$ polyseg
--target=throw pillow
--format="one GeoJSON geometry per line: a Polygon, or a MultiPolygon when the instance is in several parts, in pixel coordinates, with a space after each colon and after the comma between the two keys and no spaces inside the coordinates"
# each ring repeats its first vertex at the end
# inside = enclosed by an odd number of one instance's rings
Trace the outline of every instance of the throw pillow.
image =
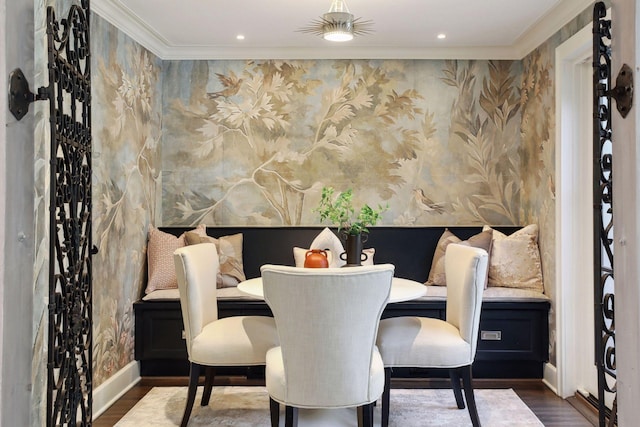
{"type": "MultiPolygon", "coordinates": [[[[538,224],[530,224],[508,236],[496,230],[493,230],[493,246],[491,255],[489,259],[489,286],[505,287],[525,289],[536,291],[543,293],[544,289],[540,254],[538,244],[538,224]]],[[[488,225],[483,229],[490,230],[488,225]]]]}
{"type": "Polygon", "coordinates": [[[310,245],[310,249],[324,249],[330,251],[333,255],[329,262],[329,267],[340,267],[345,264],[345,261],[340,260],[339,255],[344,252],[344,248],[340,240],[332,230],[327,227],[322,230],[314,239],[310,245]]]}
{"type": "Polygon", "coordinates": [[[374,265],[374,262],[375,248],[366,248],[368,249],[363,249],[363,253],[367,255],[367,259],[366,260],[361,262],[361,264],[366,266],[373,265],[374,265]]]}
{"type": "MultiPolygon", "coordinates": [[[[366,255],[366,259],[363,261],[361,261],[361,265],[366,266],[374,265],[374,262],[375,248],[367,248],[362,250],[362,253],[366,255]]],[[[346,259],[343,259],[339,257],[343,254],[339,254],[341,255],[338,255],[339,262],[337,263],[339,267],[343,267],[346,263],[346,259]]]]}
{"type": "MultiPolygon", "coordinates": [[[[145,294],[160,289],[173,289],[177,288],[177,281],[173,257],[173,254],[175,250],[186,245],[185,234],[177,236],[161,231],[154,226],[150,226],[148,234],[147,259],[148,263],[148,279],[145,294]]],[[[193,232],[206,237],[206,229],[204,225],[199,225],[193,232]]]]}
{"type": "Polygon", "coordinates": [[[216,288],[222,288],[235,286],[240,282],[246,280],[246,277],[243,268],[242,248],[243,244],[243,237],[242,233],[214,238],[206,235],[202,236],[192,232],[188,232],[185,237],[188,245],[204,243],[214,243],[218,252],[220,266],[218,274],[216,278],[216,288]]]}
{"type": "MultiPolygon", "coordinates": [[[[445,255],[447,246],[452,243],[456,243],[484,249],[490,256],[492,252],[492,238],[493,230],[485,230],[463,241],[454,234],[447,228],[446,228],[439,240],[437,244],[432,262],[430,271],[427,282],[428,285],[446,286],[445,267],[445,255]]],[[[488,283],[485,280],[485,289],[488,283]]]]}

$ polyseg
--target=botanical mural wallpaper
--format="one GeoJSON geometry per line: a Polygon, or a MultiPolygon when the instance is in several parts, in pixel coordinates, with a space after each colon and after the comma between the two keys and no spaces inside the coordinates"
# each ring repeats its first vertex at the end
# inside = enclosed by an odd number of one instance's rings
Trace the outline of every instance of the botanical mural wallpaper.
{"type": "Polygon", "coordinates": [[[328,60],[320,61],[176,61],[165,63],[162,198],[163,224],[272,225],[318,224],[318,219],[312,211],[317,204],[322,186],[330,185],[340,190],[352,188],[360,202],[390,204],[382,223],[394,225],[513,224],[520,223],[520,62],[504,61],[328,60]]]}
{"type": "Polygon", "coordinates": [[[147,229],[155,215],[160,164],[161,115],[161,63],[157,58],[102,19],[92,19],[92,31],[101,37],[92,37],[93,109],[93,243],[100,249],[93,259],[94,333],[93,350],[94,386],[98,386],[108,378],[134,360],[134,329],[133,302],[139,299],[146,269],[146,249],[147,229]]]}
{"type": "Polygon", "coordinates": [[[552,298],[549,318],[550,340],[550,363],[556,366],[556,340],[557,328],[555,320],[556,302],[554,298],[557,285],[555,280],[556,258],[555,244],[556,230],[555,169],[556,132],[555,113],[555,49],[561,44],[590,23],[592,18],[592,9],[588,8],[566,25],[559,31],[522,60],[523,67],[521,104],[522,123],[521,127],[522,139],[520,154],[521,168],[523,180],[521,184],[523,214],[522,223],[538,223],[540,227],[539,232],[539,244],[543,269],[545,293],[552,298]]]}
{"type": "MultiPolygon", "coordinates": [[[[522,162],[520,166],[523,171],[522,194],[523,204],[526,208],[524,221],[528,223],[539,223],[539,244],[543,269],[545,292],[549,295],[554,295],[555,285],[555,248],[553,243],[555,238],[555,143],[554,72],[553,68],[554,52],[547,43],[530,54],[523,61],[522,100],[522,123],[521,127],[523,143],[521,153],[522,162]]],[[[554,307],[553,303],[550,314],[550,361],[555,364],[555,336],[556,332],[554,307]]]]}
{"type": "MultiPolygon", "coordinates": [[[[92,15],[93,131],[93,240],[99,251],[93,263],[94,333],[93,365],[94,389],[134,360],[132,303],[142,296],[146,272],[146,241],[148,225],[299,225],[319,224],[312,209],[317,206],[322,186],[331,185],[340,190],[353,187],[358,202],[390,204],[382,219],[384,225],[483,225],[539,224],[546,293],[553,296],[555,289],[555,197],[554,48],[590,21],[588,10],[521,61],[419,60],[161,61],[97,15],[92,15]]],[[[46,370],[46,314],[48,214],[48,144],[45,136],[36,139],[35,202],[37,255],[34,267],[34,411],[41,416],[46,370]]],[[[47,116],[41,107],[36,107],[36,132],[44,132],[47,116]]],[[[555,325],[551,314],[551,363],[555,363],[555,325]]],[[[35,58],[42,63],[43,48],[35,58]]],[[[43,37],[43,28],[35,36],[43,37]]]]}

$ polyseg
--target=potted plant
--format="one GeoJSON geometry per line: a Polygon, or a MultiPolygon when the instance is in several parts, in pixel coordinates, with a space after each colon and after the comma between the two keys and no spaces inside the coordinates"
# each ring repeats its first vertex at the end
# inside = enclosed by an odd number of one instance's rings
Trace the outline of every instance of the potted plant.
{"type": "Polygon", "coordinates": [[[353,194],[352,189],[348,189],[340,193],[334,197],[335,191],[333,187],[323,187],[320,202],[315,211],[319,213],[321,221],[329,220],[338,226],[338,232],[346,242],[346,253],[340,255],[341,259],[346,260],[348,266],[355,265],[360,265],[366,258],[362,260],[362,244],[366,242],[369,231],[367,227],[375,225],[381,218],[384,211],[388,209],[388,205],[385,206],[379,205],[377,209],[371,208],[368,204],[364,204],[357,212],[353,205],[353,194]]]}

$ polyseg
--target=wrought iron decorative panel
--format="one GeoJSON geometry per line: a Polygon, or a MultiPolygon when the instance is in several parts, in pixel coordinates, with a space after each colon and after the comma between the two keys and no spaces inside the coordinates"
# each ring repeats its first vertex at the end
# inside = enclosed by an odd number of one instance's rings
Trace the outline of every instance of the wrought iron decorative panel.
{"type": "Polygon", "coordinates": [[[51,155],[50,246],[48,375],[47,398],[47,426],[92,425],[92,340],[91,235],[91,101],[89,31],[89,0],[82,0],[80,5],[71,5],[67,18],[57,22],[53,7],[47,8],[47,40],[49,85],[46,89],[50,110],[51,155]]]}
{"type": "Polygon", "coordinates": [[[616,377],[614,289],[613,227],[612,156],[611,89],[611,20],[605,19],[606,9],[603,2],[597,2],[594,7],[593,28],[593,46],[594,120],[593,127],[594,191],[593,195],[594,205],[594,263],[595,339],[595,358],[598,370],[598,394],[599,426],[605,426],[608,418],[610,427],[615,424],[617,411],[616,386],[616,377]],[[607,408],[606,401],[612,399],[612,408],[607,408]]]}

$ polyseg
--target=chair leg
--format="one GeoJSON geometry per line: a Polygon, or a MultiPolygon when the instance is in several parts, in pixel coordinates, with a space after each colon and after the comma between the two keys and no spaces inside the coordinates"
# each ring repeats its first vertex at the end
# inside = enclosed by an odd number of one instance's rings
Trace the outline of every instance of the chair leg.
{"type": "Polygon", "coordinates": [[[189,419],[195,399],[198,384],[200,373],[201,365],[194,363],[190,363],[190,373],[187,400],[183,416],[181,423],[181,427],[187,427],[189,419]]]}
{"type": "Polygon", "coordinates": [[[388,427],[389,421],[390,397],[391,367],[385,367],[385,383],[382,396],[381,403],[381,427],[388,427]]]}
{"type": "Polygon", "coordinates": [[[473,427],[480,427],[480,422],[477,411],[474,394],[472,380],[471,365],[460,368],[460,371],[463,382],[464,390],[468,408],[473,427]]]}
{"type": "Polygon", "coordinates": [[[374,407],[373,403],[364,405],[357,407],[358,423],[358,427],[373,427],[373,407],[374,407]]]}
{"type": "Polygon", "coordinates": [[[270,413],[271,427],[279,427],[279,415],[280,407],[279,403],[270,397],[270,413]]]}
{"type": "Polygon", "coordinates": [[[460,380],[461,380],[459,371],[457,368],[449,369],[449,374],[452,386],[458,409],[465,409],[465,404],[462,395],[460,380]]]}
{"type": "Polygon", "coordinates": [[[298,409],[297,407],[287,406],[289,405],[285,406],[285,427],[297,427],[298,425],[298,409]]]}
{"type": "Polygon", "coordinates": [[[215,375],[215,369],[212,367],[205,367],[205,380],[203,393],[201,402],[201,406],[207,406],[209,403],[212,391],[215,375]]]}

